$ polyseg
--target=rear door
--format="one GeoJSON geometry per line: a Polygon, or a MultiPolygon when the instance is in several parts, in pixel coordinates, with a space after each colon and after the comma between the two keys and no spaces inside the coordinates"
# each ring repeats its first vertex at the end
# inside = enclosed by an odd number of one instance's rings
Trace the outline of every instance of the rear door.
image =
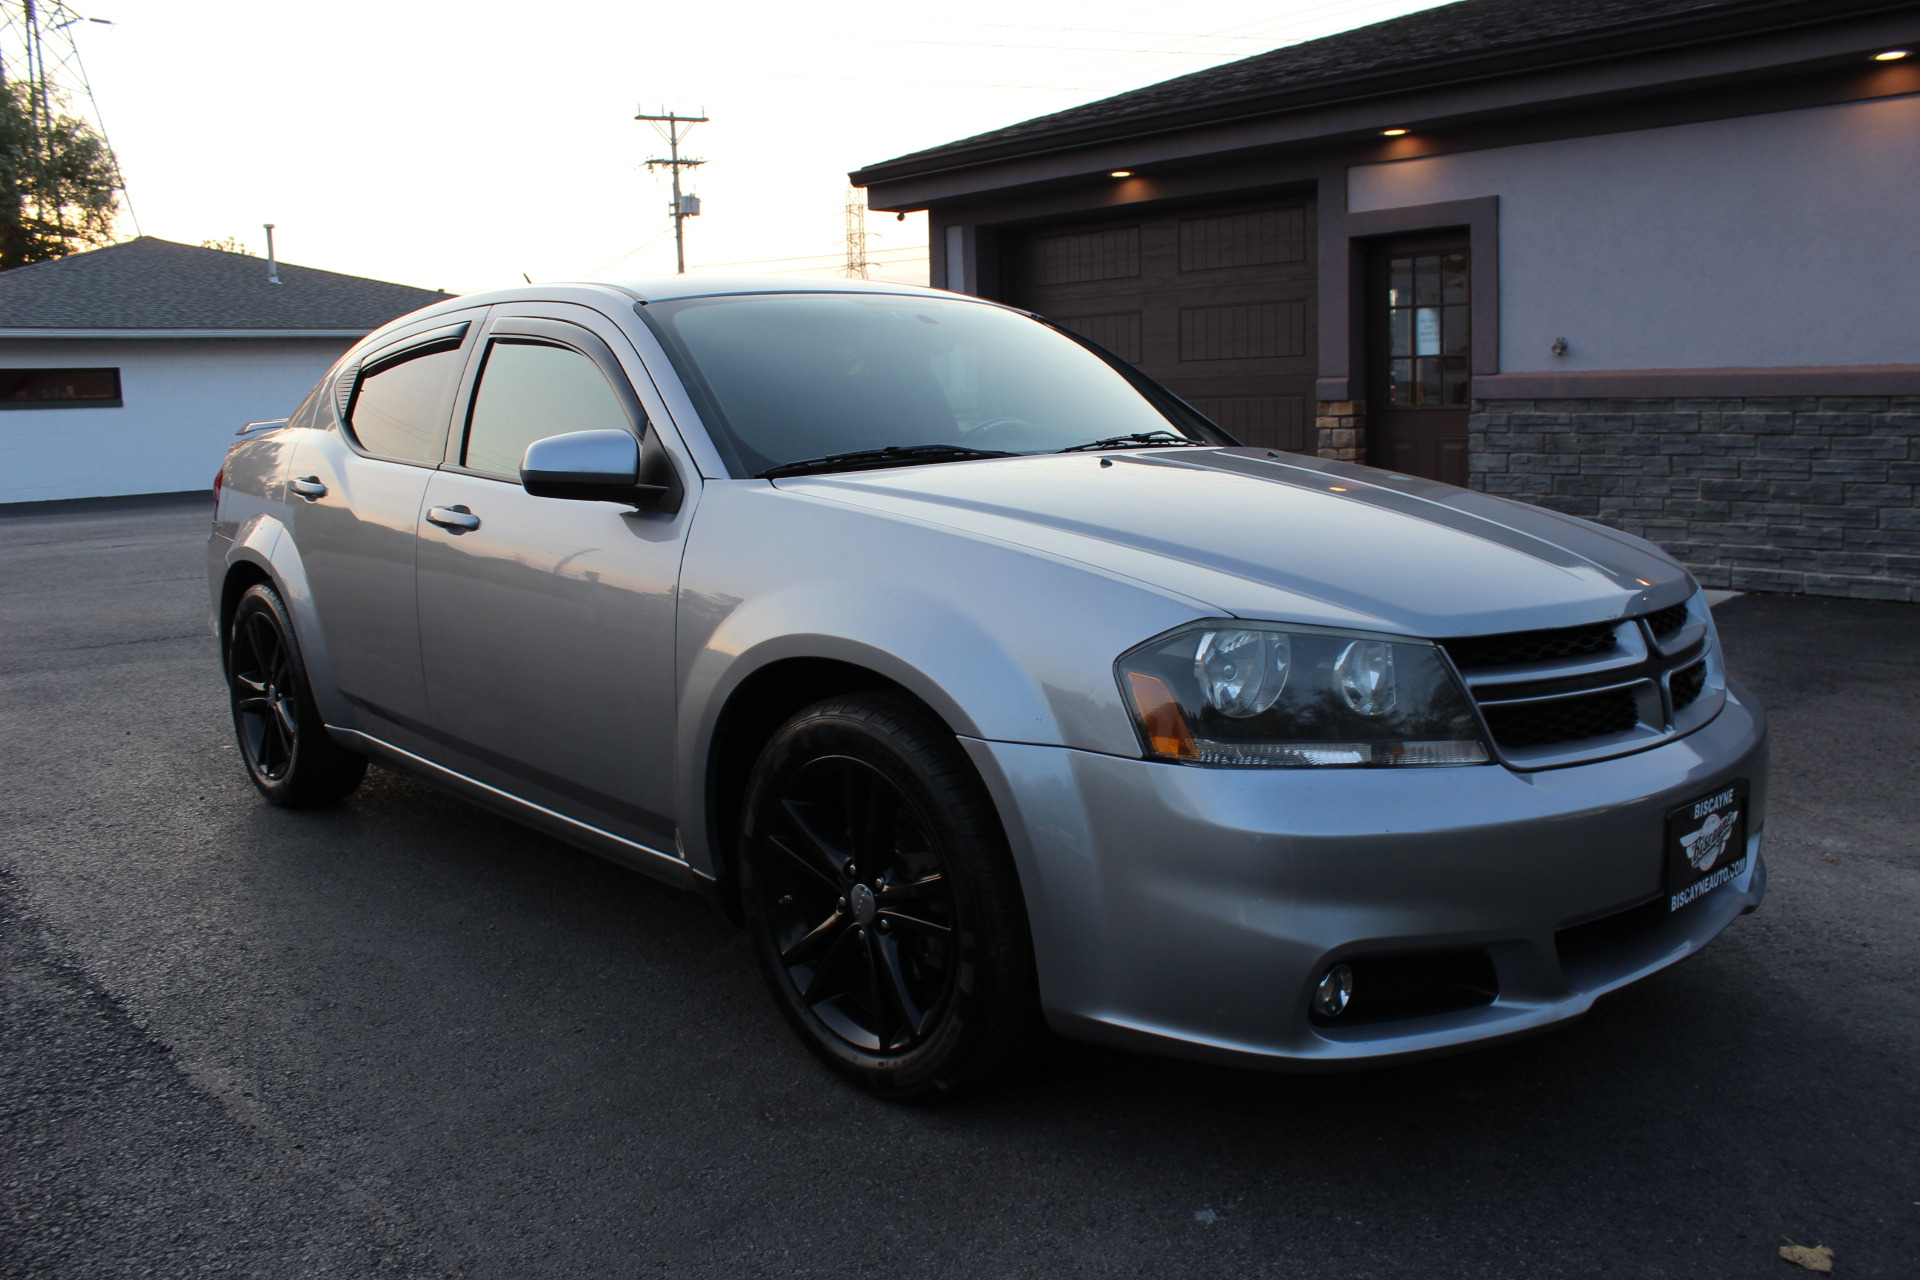
{"type": "MultiPolygon", "coordinates": [[[[531,441],[572,431],[612,428],[642,434],[665,417],[633,349],[614,324],[590,309],[560,303],[496,307],[467,390],[461,395],[446,465],[430,479],[419,523],[418,596],[427,696],[439,757],[477,779],[661,853],[674,853],[672,750],[675,726],[674,620],[681,549],[698,492],[693,484],[677,511],[639,511],[619,504],[532,497],[517,482],[520,458],[531,441]]],[[[685,485],[695,474],[669,428],[662,436],[685,485]]]]}
{"type": "Polygon", "coordinates": [[[415,530],[427,484],[443,454],[449,409],[486,310],[480,307],[469,313],[438,317],[406,329],[336,377],[332,400],[294,443],[287,487],[288,518],[305,571],[336,685],[352,707],[353,725],[375,736],[405,742],[426,713],[414,595],[415,530]]]}

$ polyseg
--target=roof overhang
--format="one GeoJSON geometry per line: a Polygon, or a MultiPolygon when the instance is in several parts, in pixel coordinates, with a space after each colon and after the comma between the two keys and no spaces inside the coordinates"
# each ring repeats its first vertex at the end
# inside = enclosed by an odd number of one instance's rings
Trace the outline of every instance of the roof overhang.
{"type": "Polygon", "coordinates": [[[1920,18],[1910,0],[1891,0],[1852,6],[1838,16],[1826,5],[1801,3],[1759,5],[1767,21],[1731,31],[1721,24],[1683,24],[1660,34],[1638,26],[1639,47],[1623,44],[1621,31],[1540,50],[1531,58],[1512,52],[1492,65],[1476,59],[1424,68],[1425,74],[1404,73],[1312,86],[1285,95],[1249,96],[1011,139],[988,138],[986,146],[951,145],[867,167],[849,177],[869,190],[869,207],[886,211],[913,210],[986,192],[1240,150],[1318,146],[1376,136],[1382,127],[1430,128],[1847,65],[1864,51],[1920,39],[1920,18]]]}

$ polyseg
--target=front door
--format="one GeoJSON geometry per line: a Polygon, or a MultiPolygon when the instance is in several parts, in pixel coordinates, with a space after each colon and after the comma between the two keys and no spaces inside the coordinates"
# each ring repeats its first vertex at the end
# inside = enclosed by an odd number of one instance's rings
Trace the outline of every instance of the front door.
{"type": "Polygon", "coordinates": [[[583,429],[648,430],[648,417],[613,347],[627,341],[610,323],[583,308],[554,305],[496,311],[465,413],[456,408],[457,441],[429,484],[419,526],[418,593],[421,640],[432,729],[452,766],[488,784],[662,853],[673,854],[674,626],[678,568],[692,501],[675,513],[635,510],[621,504],[533,497],[517,482],[521,455],[533,440],[583,429]]]}
{"type": "Polygon", "coordinates": [[[1367,418],[1368,460],[1372,465],[1464,487],[1467,483],[1467,424],[1470,390],[1470,340],[1469,251],[1463,234],[1383,243],[1371,250],[1367,274],[1367,418]]]}

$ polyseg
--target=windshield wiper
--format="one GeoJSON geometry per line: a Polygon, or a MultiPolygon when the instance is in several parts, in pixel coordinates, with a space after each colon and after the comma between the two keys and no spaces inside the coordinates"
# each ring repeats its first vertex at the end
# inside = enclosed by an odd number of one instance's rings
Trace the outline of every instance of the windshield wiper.
{"type": "Polygon", "coordinates": [[[956,461],[1016,456],[1011,451],[978,449],[948,444],[924,444],[909,446],[891,446],[833,454],[776,465],[759,473],[759,478],[774,478],[839,471],[880,468],[918,463],[956,461]]]}
{"type": "Polygon", "coordinates": [[[1054,451],[1062,453],[1110,448],[1126,448],[1157,447],[1171,445],[1206,445],[1205,441],[1198,440],[1167,430],[1156,430],[1151,432],[1131,433],[1073,445],[1054,451]]]}

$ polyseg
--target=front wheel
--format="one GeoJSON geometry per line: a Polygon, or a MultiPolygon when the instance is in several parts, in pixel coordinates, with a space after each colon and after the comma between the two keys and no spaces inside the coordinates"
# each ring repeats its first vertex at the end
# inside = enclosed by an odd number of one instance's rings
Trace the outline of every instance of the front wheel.
{"type": "Polygon", "coordinates": [[[766,747],[749,782],[740,865],[744,915],[759,963],[784,1014],[811,1050],[834,1070],[877,1094],[904,1099],[941,1096],[986,1082],[1016,1067],[1045,1035],[1040,1018],[1029,934],[1017,877],[992,803],[952,735],[918,707],[885,694],[855,694],[819,703],[791,719],[766,747]]]}
{"type": "Polygon", "coordinates": [[[313,701],[291,620],[276,591],[262,582],[248,588],[237,604],[228,635],[226,663],[232,713],[239,748],[254,784],[270,802],[286,807],[309,807],[336,802],[358,787],[368,766],[365,758],[340,746],[329,736],[313,701]]]}

